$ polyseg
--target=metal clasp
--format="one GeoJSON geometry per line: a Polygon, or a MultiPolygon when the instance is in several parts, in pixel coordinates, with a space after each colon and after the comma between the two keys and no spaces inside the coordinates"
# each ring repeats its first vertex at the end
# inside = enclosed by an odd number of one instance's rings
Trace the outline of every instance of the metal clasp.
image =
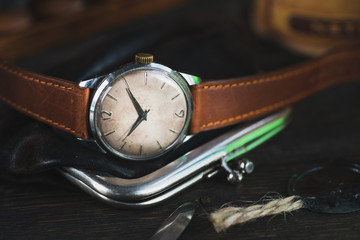
{"type": "Polygon", "coordinates": [[[239,157],[260,145],[282,130],[287,125],[290,114],[290,109],[285,109],[255,122],[237,127],[196,148],[157,170],[147,175],[138,178],[130,179],[125,179],[106,172],[94,171],[68,167],[60,169],[60,172],[71,181],[92,195],[106,202],[116,206],[139,207],[150,206],[159,203],[201,180],[208,178],[217,174],[220,169],[224,169],[228,174],[228,180],[233,183],[241,182],[245,174],[250,174],[254,169],[254,164],[250,161],[245,159],[238,161],[239,157]]]}
{"type": "Polygon", "coordinates": [[[243,181],[244,175],[245,174],[251,174],[254,170],[255,166],[253,162],[245,158],[238,160],[233,160],[234,163],[235,161],[235,167],[231,168],[232,167],[228,164],[228,160],[231,159],[231,155],[233,154],[229,154],[227,155],[221,159],[221,166],[228,174],[227,179],[230,183],[235,184],[237,184],[243,181]]]}

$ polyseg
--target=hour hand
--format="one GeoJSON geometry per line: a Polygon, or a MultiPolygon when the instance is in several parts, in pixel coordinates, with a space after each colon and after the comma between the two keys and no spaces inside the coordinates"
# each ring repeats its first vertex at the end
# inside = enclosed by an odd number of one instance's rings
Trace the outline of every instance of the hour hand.
{"type": "Polygon", "coordinates": [[[145,120],[146,122],[147,118],[147,114],[150,110],[148,109],[147,111],[146,109],[143,115],[139,115],[136,121],[131,128],[127,135],[123,140],[123,141],[138,127],[141,122],[145,120]]]}
{"type": "Polygon", "coordinates": [[[128,88],[126,88],[126,90],[136,110],[139,116],[143,116],[144,114],[144,112],[140,105],[136,99],[133,95],[130,89],[128,88]]]}

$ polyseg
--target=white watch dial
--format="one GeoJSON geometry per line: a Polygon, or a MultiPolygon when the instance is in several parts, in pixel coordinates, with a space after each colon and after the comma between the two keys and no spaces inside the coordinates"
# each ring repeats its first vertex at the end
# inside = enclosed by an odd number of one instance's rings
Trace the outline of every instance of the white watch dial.
{"type": "Polygon", "coordinates": [[[125,158],[138,159],[153,157],[160,155],[176,142],[183,131],[186,121],[188,112],[187,99],[182,87],[165,72],[161,70],[142,68],[129,71],[118,76],[104,89],[101,97],[101,101],[97,108],[95,117],[98,131],[102,142],[114,153],[125,158]]]}

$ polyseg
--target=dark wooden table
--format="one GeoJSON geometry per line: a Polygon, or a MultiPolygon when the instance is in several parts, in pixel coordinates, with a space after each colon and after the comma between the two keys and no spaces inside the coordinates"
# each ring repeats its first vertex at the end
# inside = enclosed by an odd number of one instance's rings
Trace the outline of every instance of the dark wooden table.
{"type": "MultiPolygon", "coordinates": [[[[174,197],[155,207],[138,210],[115,208],[93,198],[66,180],[55,171],[50,171],[29,176],[9,174],[0,178],[0,239],[148,239],[165,219],[181,204],[189,201],[197,204],[196,212],[189,226],[179,239],[360,239],[360,212],[344,214],[324,214],[301,210],[289,214],[263,218],[243,225],[234,226],[222,233],[216,233],[208,219],[209,213],[218,209],[225,203],[241,200],[256,201],[268,193],[277,193],[287,196],[287,183],[292,175],[314,167],[336,161],[340,163],[347,161],[360,163],[360,84],[352,83],[327,90],[294,106],[291,124],[282,132],[247,155],[256,165],[255,172],[247,177],[241,185],[229,185],[223,176],[218,176],[213,179],[202,181],[174,197]]],[[[159,57],[176,66],[184,72],[195,72],[197,65],[201,69],[198,75],[217,76],[227,72],[225,67],[221,73],[204,65],[215,60],[210,58],[202,59],[201,54],[202,49],[200,45],[204,39],[198,37],[195,32],[186,32],[192,39],[196,39],[193,50],[194,61],[201,59],[197,64],[175,64],[172,58],[164,57],[169,48],[166,44],[162,45],[163,50],[158,50],[159,57]]],[[[288,64],[287,58],[282,58],[269,50],[271,54],[253,55],[262,69],[266,69],[264,62],[268,62],[268,69],[288,64]]],[[[179,59],[184,58],[189,54],[178,48],[171,48],[179,59]]],[[[240,45],[242,49],[253,49],[254,53],[264,51],[263,47],[258,48],[240,45]]],[[[214,55],[218,57],[218,63],[222,61],[219,48],[213,48],[214,55]]],[[[214,31],[220,29],[220,25],[214,27],[211,40],[213,44],[217,36],[214,31]]],[[[221,34],[222,38],[229,41],[235,36],[221,34]]],[[[202,15],[201,22],[208,21],[211,15],[202,15]]],[[[234,69],[233,61],[229,58],[228,69],[234,69]]],[[[233,11],[234,0],[226,9],[233,11]]],[[[271,44],[266,49],[281,49],[271,44]]],[[[39,61],[46,59],[43,55],[35,61],[39,61]]],[[[176,38],[180,41],[186,42],[186,38],[176,38]]],[[[249,40],[249,44],[259,40],[249,40]]],[[[243,66],[248,61],[242,61],[243,66]]],[[[231,29],[227,21],[226,26],[231,29]]]]}

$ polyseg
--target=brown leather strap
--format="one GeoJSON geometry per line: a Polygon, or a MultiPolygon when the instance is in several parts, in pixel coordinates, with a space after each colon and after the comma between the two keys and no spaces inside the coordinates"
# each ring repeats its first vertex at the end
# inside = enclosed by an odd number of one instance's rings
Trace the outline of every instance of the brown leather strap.
{"type": "Polygon", "coordinates": [[[355,80],[360,80],[360,48],[355,48],[331,53],[319,59],[310,61],[281,71],[253,76],[223,80],[209,81],[204,82],[191,88],[194,103],[194,108],[193,117],[190,128],[191,133],[223,127],[258,117],[284,107],[300,100],[314,93],[332,85],[355,80]]]}
{"type": "MultiPolygon", "coordinates": [[[[322,58],[279,71],[255,76],[205,82],[191,87],[194,104],[194,111],[189,133],[193,133],[227,126],[258,117],[293,103],[309,95],[335,84],[355,80],[360,80],[360,48],[331,53],[322,58]]],[[[84,139],[88,139],[88,113],[89,89],[83,88],[72,82],[30,72],[0,61],[0,99],[22,112],[44,122],[84,139]]]]}
{"type": "Polygon", "coordinates": [[[76,136],[84,139],[88,138],[88,111],[89,89],[81,88],[75,83],[68,81],[30,72],[9,64],[4,61],[0,60],[0,99],[20,111],[43,122],[68,132],[76,136]]]}

